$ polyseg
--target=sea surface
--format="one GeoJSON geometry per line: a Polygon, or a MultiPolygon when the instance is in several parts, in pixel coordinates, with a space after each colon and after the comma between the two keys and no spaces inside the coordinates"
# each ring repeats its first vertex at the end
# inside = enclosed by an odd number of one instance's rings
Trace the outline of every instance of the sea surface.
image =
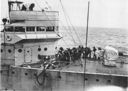
{"type": "MultiPolygon", "coordinates": [[[[111,45],[122,51],[127,51],[128,53],[128,29],[124,29],[112,28],[89,28],[88,31],[88,39],[87,46],[91,47],[91,49],[94,45],[96,47],[101,47],[103,48],[108,45],[111,45]]],[[[85,46],[86,36],[86,28],[84,27],[66,27],[64,26],[60,28],[60,33],[61,33],[63,37],[60,41],[59,39],[58,45],[59,47],[61,46],[65,48],[70,47],[78,46],[81,45],[85,46]]]]}

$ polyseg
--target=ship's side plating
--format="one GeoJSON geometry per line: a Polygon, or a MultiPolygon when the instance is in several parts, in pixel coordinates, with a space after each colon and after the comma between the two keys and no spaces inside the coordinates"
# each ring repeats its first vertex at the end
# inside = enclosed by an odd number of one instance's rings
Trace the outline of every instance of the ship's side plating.
{"type": "Polygon", "coordinates": [[[124,88],[128,87],[127,86],[127,76],[123,76],[119,75],[120,76],[114,75],[98,74],[88,73],[78,72],[66,71],[52,70],[48,70],[45,77],[45,81],[42,73],[39,77],[39,79],[40,83],[44,82],[42,83],[44,84],[39,84],[36,77],[35,78],[35,74],[39,73],[43,70],[37,69],[22,68],[14,67],[10,67],[8,72],[4,71],[2,73],[2,85],[4,88],[2,89],[11,89],[17,91],[43,91],[41,90],[48,91],[73,91],[71,90],[78,91],[89,91],[87,90],[93,87],[102,86],[100,87],[118,86],[124,88]]]}

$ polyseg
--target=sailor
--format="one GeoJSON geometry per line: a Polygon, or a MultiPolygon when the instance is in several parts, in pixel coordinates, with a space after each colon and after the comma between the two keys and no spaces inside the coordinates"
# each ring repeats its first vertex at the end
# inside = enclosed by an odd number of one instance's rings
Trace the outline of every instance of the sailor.
{"type": "Polygon", "coordinates": [[[78,48],[78,54],[79,60],[81,58],[82,50],[83,52],[83,48],[84,47],[80,46],[78,48]]]}
{"type": "Polygon", "coordinates": [[[86,52],[84,47],[82,54],[82,57],[83,59],[86,58],[86,52]]]}
{"type": "Polygon", "coordinates": [[[77,48],[75,46],[74,51],[74,55],[73,55],[75,62],[78,58],[77,48]]]}
{"type": "Polygon", "coordinates": [[[69,56],[69,61],[71,65],[72,60],[71,53],[71,49],[69,48],[67,48],[69,56]]]}
{"type": "Polygon", "coordinates": [[[100,59],[101,53],[100,55],[101,51],[101,48],[99,46],[98,49],[96,52],[96,59],[100,60],[100,59]]]}
{"type": "Polygon", "coordinates": [[[65,64],[68,65],[70,60],[70,56],[68,50],[65,50],[64,52],[64,56],[63,54],[64,58],[65,64]]]}
{"type": "Polygon", "coordinates": [[[25,5],[23,3],[22,8],[21,10],[23,11],[26,11],[27,9],[25,5]]]}
{"type": "Polygon", "coordinates": [[[32,11],[34,10],[32,9],[36,6],[35,5],[33,2],[31,5],[30,3],[29,10],[32,11]]]}
{"type": "Polygon", "coordinates": [[[65,48],[61,47],[59,49],[61,52],[65,50],[63,49],[65,48]]]}
{"type": "Polygon", "coordinates": [[[96,50],[97,50],[94,45],[93,50],[93,58],[96,59],[96,50]]]}
{"type": "Polygon", "coordinates": [[[90,51],[88,47],[85,47],[84,50],[84,58],[87,58],[89,53],[90,53],[90,51]]]}
{"type": "Polygon", "coordinates": [[[57,47],[55,47],[55,57],[57,60],[58,53],[59,49],[58,51],[57,47]]]}
{"type": "Polygon", "coordinates": [[[91,50],[89,46],[88,49],[88,58],[91,58],[91,50]]]}
{"type": "Polygon", "coordinates": [[[61,61],[63,61],[63,54],[64,50],[63,47],[60,47],[58,53],[58,59],[61,61]]]}
{"type": "Polygon", "coordinates": [[[98,57],[99,60],[103,60],[104,52],[104,48],[103,50],[100,46],[98,49],[99,52],[98,57]]]}

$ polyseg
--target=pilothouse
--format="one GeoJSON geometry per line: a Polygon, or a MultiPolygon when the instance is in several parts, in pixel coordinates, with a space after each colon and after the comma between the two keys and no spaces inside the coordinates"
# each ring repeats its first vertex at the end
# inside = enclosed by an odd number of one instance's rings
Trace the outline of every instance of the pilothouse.
{"type": "Polygon", "coordinates": [[[39,55],[45,55],[54,56],[57,42],[61,37],[59,33],[58,19],[59,13],[58,11],[33,11],[35,4],[32,3],[28,8],[26,7],[26,9],[22,9],[26,6],[23,3],[24,2],[16,1],[9,1],[9,17],[10,15],[9,23],[4,25],[4,29],[2,33],[2,44],[3,44],[1,49],[2,51],[2,59],[7,60],[5,61],[1,61],[4,62],[6,64],[10,63],[10,59],[11,59],[14,65],[19,65],[27,63],[34,63],[39,61],[38,56],[39,55]],[[15,4],[17,6],[14,8],[15,4]],[[3,55],[7,54],[6,55],[6,56],[3,55]]]}

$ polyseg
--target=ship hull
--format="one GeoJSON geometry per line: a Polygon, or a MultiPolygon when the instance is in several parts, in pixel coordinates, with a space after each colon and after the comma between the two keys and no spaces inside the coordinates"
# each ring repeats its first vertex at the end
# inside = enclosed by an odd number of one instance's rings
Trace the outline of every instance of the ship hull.
{"type": "Polygon", "coordinates": [[[43,71],[41,69],[33,68],[32,68],[14,67],[4,66],[1,73],[1,85],[3,90],[6,89],[10,89],[16,91],[52,91],[88,91],[89,88],[100,86],[100,87],[109,86],[116,86],[121,87],[124,89],[126,89],[128,87],[127,83],[128,81],[128,77],[126,76],[117,75],[113,75],[93,73],[94,74],[86,72],[85,73],[81,72],[66,71],[58,70],[47,70],[46,73],[45,77],[42,77],[45,75],[41,74],[38,79],[38,81],[35,75],[35,74],[39,74],[43,71]]]}

